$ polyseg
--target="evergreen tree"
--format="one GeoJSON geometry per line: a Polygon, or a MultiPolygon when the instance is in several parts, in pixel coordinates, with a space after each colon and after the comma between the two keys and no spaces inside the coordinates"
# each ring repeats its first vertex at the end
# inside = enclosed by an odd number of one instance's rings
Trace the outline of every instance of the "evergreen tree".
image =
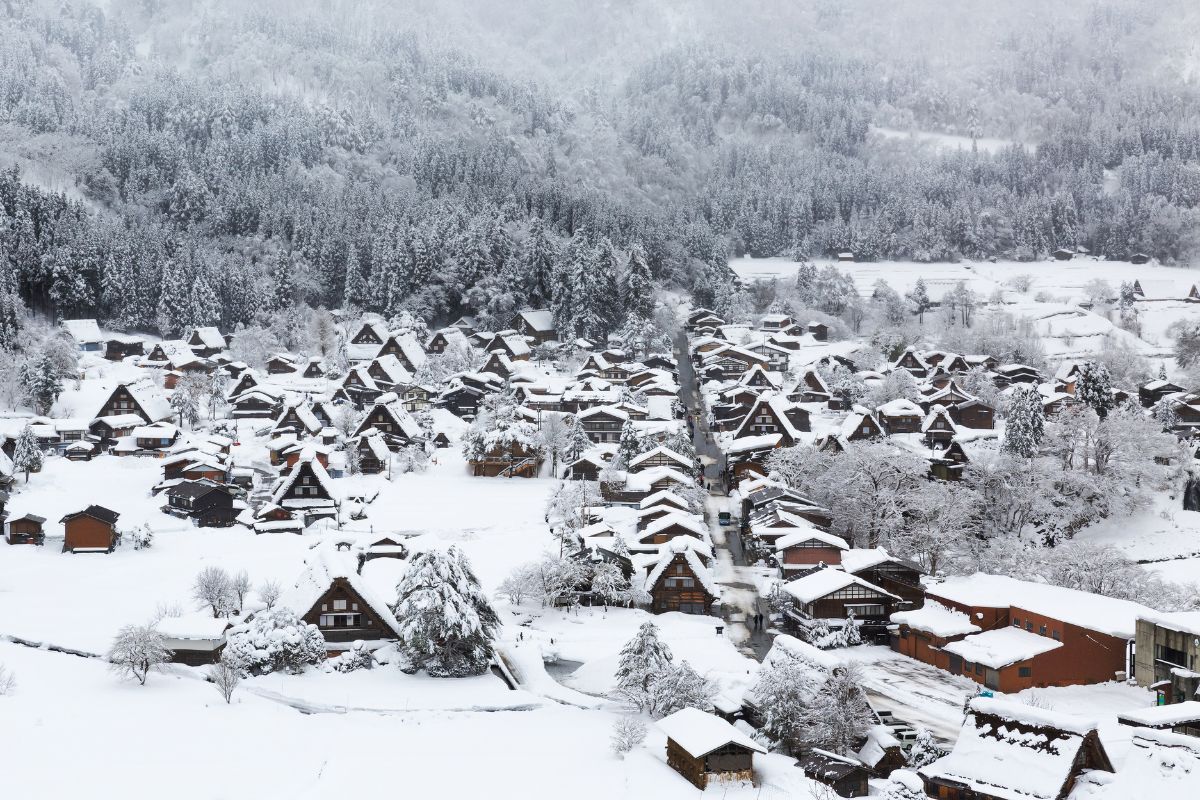
{"type": "Polygon", "coordinates": [[[192,326],[191,315],[191,301],[189,296],[191,281],[186,269],[177,257],[167,260],[162,267],[156,315],[157,328],[164,337],[177,337],[192,326]]]}
{"type": "Polygon", "coordinates": [[[550,306],[554,293],[554,277],[556,266],[560,257],[555,244],[548,234],[545,226],[540,217],[534,217],[531,221],[528,234],[522,249],[521,264],[529,305],[534,308],[546,308],[550,306]]]}
{"type": "Polygon", "coordinates": [[[588,436],[582,424],[576,421],[571,424],[567,443],[563,456],[565,463],[569,464],[573,463],[583,456],[584,454],[596,446],[588,436]]]}
{"type": "Polygon", "coordinates": [[[462,677],[481,674],[487,670],[493,652],[492,642],[499,625],[499,620],[466,559],[455,546],[448,551],[432,550],[416,554],[397,586],[397,600],[393,607],[400,629],[399,649],[405,660],[404,669],[412,673],[423,668],[432,677],[462,677]]]}
{"type": "Polygon", "coordinates": [[[814,674],[814,668],[785,650],[774,652],[760,670],[752,692],[755,701],[763,716],[762,733],[790,753],[802,742],[806,707],[818,686],[814,674]]]}
{"type": "Polygon", "coordinates": [[[923,278],[918,278],[912,290],[906,295],[907,299],[911,302],[914,310],[917,314],[920,323],[923,324],[923,317],[925,312],[930,308],[932,304],[923,278]]]}
{"type": "Polygon", "coordinates": [[[1040,393],[1033,387],[1022,387],[1015,390],[1010,398],[1002,451],[1024,458],[1033,458],[1038,452],[1044,433],[1044,411],[1040,393]]]}
{"type": "Polygon", "coordinates": [[[1094,410],[1101,419],[1105,418],[1112,409],[1117,405],[1112,390],[1112,380],[1108,368],[1103,364],[1089,361],[1082,365],[1077,378],[1075,394],[1078,400],[1094,410]]]}
{"type": "Polygon", "coordinates": [[[13,465],[15,470],[25,473],[26,484],[28,482],[30,473],[40,471],[44,461],[44,457],[31,426],[27,424],[21,429],[16,442],[13,458],[13,465]]]}
{"type": "Polygon", "coordinates": [[[621,286],[621,303],[626,313],[631,317],[650,319],[654,312],[655,301],[651,270],[647,262],[644,250],[640,244],[634,244],[629,254],[621,286]]]}
{"type": "Polygon", "coordinates": [[[643,451],[643,443],[631,420],[626,420],[623,424],[616,454],[612,463],[613,469],[627,469],[631,461],[643,451]]]}
{"type": "Polygon", "coordinates": [[[25,396],[38,414],[47,414],[63,389],[58,367],[48,351],[43,350],[21,364],[19,375],[25,396]]]}
{"type": "Polygon", "coordinates": [[[626,643],[620,652],[616,678],[615,696],[642,711],[650,710],[653,701],[652,686],[658,677],[666,673],[672,667],[672,655],[667,645],[660,640],[657,626],[648,621],[641,625],[633,639],[626,643]]]}
{"type": "Polygon", "coordinates": [[[198,265],[191,285],[189,318],[191,327],[218,325],[221,319],[221,304],[211,281],[208,269],[202,265],[198,265]]]}
{"type": "Polygon", "coordinates": [[[874,721],[874,716],[861,687],[861,672],[857,664],[852,663],[836,668],[827,674],[825,681],[814,694],[805,712],[803,726],[803,738],[812,746],[828,750],[840,755],[848,755],[853,752],[874,721]]]}
{"type": "Polygon", "coordinates": [[[345,278],[342,301],[342,308],[347,309],[355,308],[362,309],[367,307],[368,291],[367,280],[355,244],[348,244],[345,266],[345,278]]]}

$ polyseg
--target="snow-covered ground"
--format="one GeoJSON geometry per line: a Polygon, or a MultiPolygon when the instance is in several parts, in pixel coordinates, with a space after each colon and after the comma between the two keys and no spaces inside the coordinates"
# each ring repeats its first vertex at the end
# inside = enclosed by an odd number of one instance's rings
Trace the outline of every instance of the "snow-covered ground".
{"type": "MultiPolygon", "coordinates": [[[[235,694],[233,705],[226,705],[218,693],[186,667],[152,675],[145,687],[119,680],[99,661],[0,642],[0,658],[18,677],[14,694],[0,698],[0,715],[8,732],[20,732],[20,758],[5,758],[2,783],[5,796],[45,800],[77,794],[81,775],[87,778],[87,794],[99,800],[153,797],[166,792],[183,800],[246,797],[319,799],[374,795],[391,787],[411,796],[561,798],[693,798],[697,791],[665,764],[665,737],[652,728],[644,744],[619,761],[608,749],[614,711],[589,711],[554,703],[507,711],[392,710],[376,712],[343,712],[337,708],[310,714],[243,688],[235,694]]],[[[732,798],[786,797],[808,800],[811,785],[788,757],[756,757],[756,777],[761,785],[712,789],[712,796],[732,798]]],[[[384,692],[398,672],[378,670],[354,677],[384,692]]],[[[461,681],[442,681],[456,689],[461,681]]]]}
{"type": "MultiPolygon", "coordinates": [[[[852,277],[860,294],[869,297],[877,280],[883,279],[902,294],[911,290],[919,278],[924,280],[929,295],[936,300],[962,282],[984,302],[1000,291],[1006,313],[1031,320],[1050,358],[1080,357],[1098,353],[1106,339],[1122,341],[1154,359],[1169,359],[1172,342],[1166,331],[1175,322],[1200,314],[1200,306],[1183,301],[1193,285],[1200,284],[1200,270],[1078,257],[1069,261],[925,263],[892,261],[853,263],[816,260],[818,268],[832,264],[852,277]],[[1139,281],[1147,298],[1136,303],[1142,332],[1139,338],[1116,327],[1109,311],[1100,307],[1090,311],[1076,305],[1087,296],[1084,287],[1093,280],[1105,280],[1114,291],[1124,282],[1139,281]],[[1014,291],[1013,282],[1019,276],[1025,276],[1030,284],[1027,292],[1014,291]]],[[[759,259],[741,258],[729,262],[735,273],[744,280],[775,279],[784,282],[794,279],[798,262],[780,257],[759,259]]]]}

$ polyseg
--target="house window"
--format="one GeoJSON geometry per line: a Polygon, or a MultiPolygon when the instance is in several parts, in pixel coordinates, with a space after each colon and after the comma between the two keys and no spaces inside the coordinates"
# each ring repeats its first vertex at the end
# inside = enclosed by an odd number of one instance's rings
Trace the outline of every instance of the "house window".
{"type": "Polygon", "coordinates": [[[974,666],[974,671],[976,675],[981,676],[984,674],[984,669],[982,664],[976,663],[974,666]]]}
{"type": "Polygon", "coordinates": [[[1032,621],[1026,621],[1026,629],[1028,632],[1032,632],[1034,627],[1032,621]]]}
{"type": "Polygon", "coordinates": [[[1018,628],[1021,627],[1021,622],[1019,618],[1014,618],[1013,621],[1013,626],[1018,628]]]}
{"type": "Polygon", "coordinates": [[[1054,630],[1052,634],[1052,638],[1056,641],[1060,641],[1060,634],[1058,630],[1054,630]]]}
{"type": "Polygon", "coordinates": [[[347,601],[344,599],[338,599],[333,601],[333,609],[336,611],[345,611],[347,608],[347,601]]]}
{"type": "Polygon", "coordinates": [[[1032,677],[1032,667],[1019,667],[1019,672],[1018,670],[1019,677],[1028,678],[1032,677]]]}
{"type": "Polygon", "coordinates": [[[1047,626],[1045,625],[1041,625],[1039,630],[1039,634],[1043,636],[1047,635],[1047,626]]]}

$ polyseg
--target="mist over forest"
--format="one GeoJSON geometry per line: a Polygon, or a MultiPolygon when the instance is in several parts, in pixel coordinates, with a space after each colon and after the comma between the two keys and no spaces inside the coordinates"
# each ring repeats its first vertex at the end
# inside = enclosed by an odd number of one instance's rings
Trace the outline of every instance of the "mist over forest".
{"type": "MultiPolygon", "coordinates": [[[[443,321],[465,312],[500,319],[519,306],[563,304],[558,288],[583,271],[599,284],[618,282],[635,252],[658,281],[718,306],[731,281],[726,259],[740,255],[820,258],[848,249],[860,260],[1040,259],[1061,246],[1119,259],[1142,252],[1167,264],[1190,264],[1200,246],[1200,128],[1196,82],[1200,52],[1193,36],[1200,8],[1189,2],[745,2],[635,0],[351,2],[114,0],[104,3],[9,0],[0,10],[0,289],[4,302],[61,317],[98,317],[114,327],[173,335],[196,324],[236,325],[302,303],[443,321]]],[[[555,316],[582,334],[607,327],[562,307],[555,316]]],[[[620,310],[590,310],[614,324],[620,310]]]]}

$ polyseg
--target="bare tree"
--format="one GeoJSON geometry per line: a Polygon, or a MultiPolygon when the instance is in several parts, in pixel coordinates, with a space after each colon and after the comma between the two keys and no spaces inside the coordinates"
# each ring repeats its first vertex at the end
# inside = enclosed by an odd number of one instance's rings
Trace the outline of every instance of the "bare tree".
{"type": "Polygon", "coordinates": [[[250,579],[246,570],[241,570],[231,579],[229,588],[231,595],[237,599],[237,611],[240,612],[244,606],[245,597],[248,594],[252,587],[250,579]]]}
{"type": "Polygon", "coordinates": [[[0,664],[0,696],[10,695],[14,691],[16,684],[15,675],[2,664],[0,664]]]}
{"type": "Polygon", "coordinates": [[[201,605],[210,607],[214,617],[219,617],[229,612],[233,599],[232,579],[223,568],[216,566],[207,566],[198,574],[193,585],[193,596],[201,605]]]}
{"type": "Polygon", "coordinates": [[[278,601],[282,593],[281,588],[277,582],[269,580],[263,582],[258,589],[259,600],[269,609],[273,608],[278,601]]]}
{"type": "Polygon", "coordinates": [[[141,685],[145,684],[150,669],[159,664],[169,661],[174,653],[166,645],[164,636],[148,624],[139,626],[125,626],[118,633],[108,654],[108,658],[112,670],[121,674],[128,673],[138,680],[141,685]]]}
{"type": "Polygon", "coordinates": [[[241,670],[234,657],[226,651],[222,656],[219,662],[210,669],[210,679],[227,703],[231,703],[231,698],[241,679],[241,670]]]}

